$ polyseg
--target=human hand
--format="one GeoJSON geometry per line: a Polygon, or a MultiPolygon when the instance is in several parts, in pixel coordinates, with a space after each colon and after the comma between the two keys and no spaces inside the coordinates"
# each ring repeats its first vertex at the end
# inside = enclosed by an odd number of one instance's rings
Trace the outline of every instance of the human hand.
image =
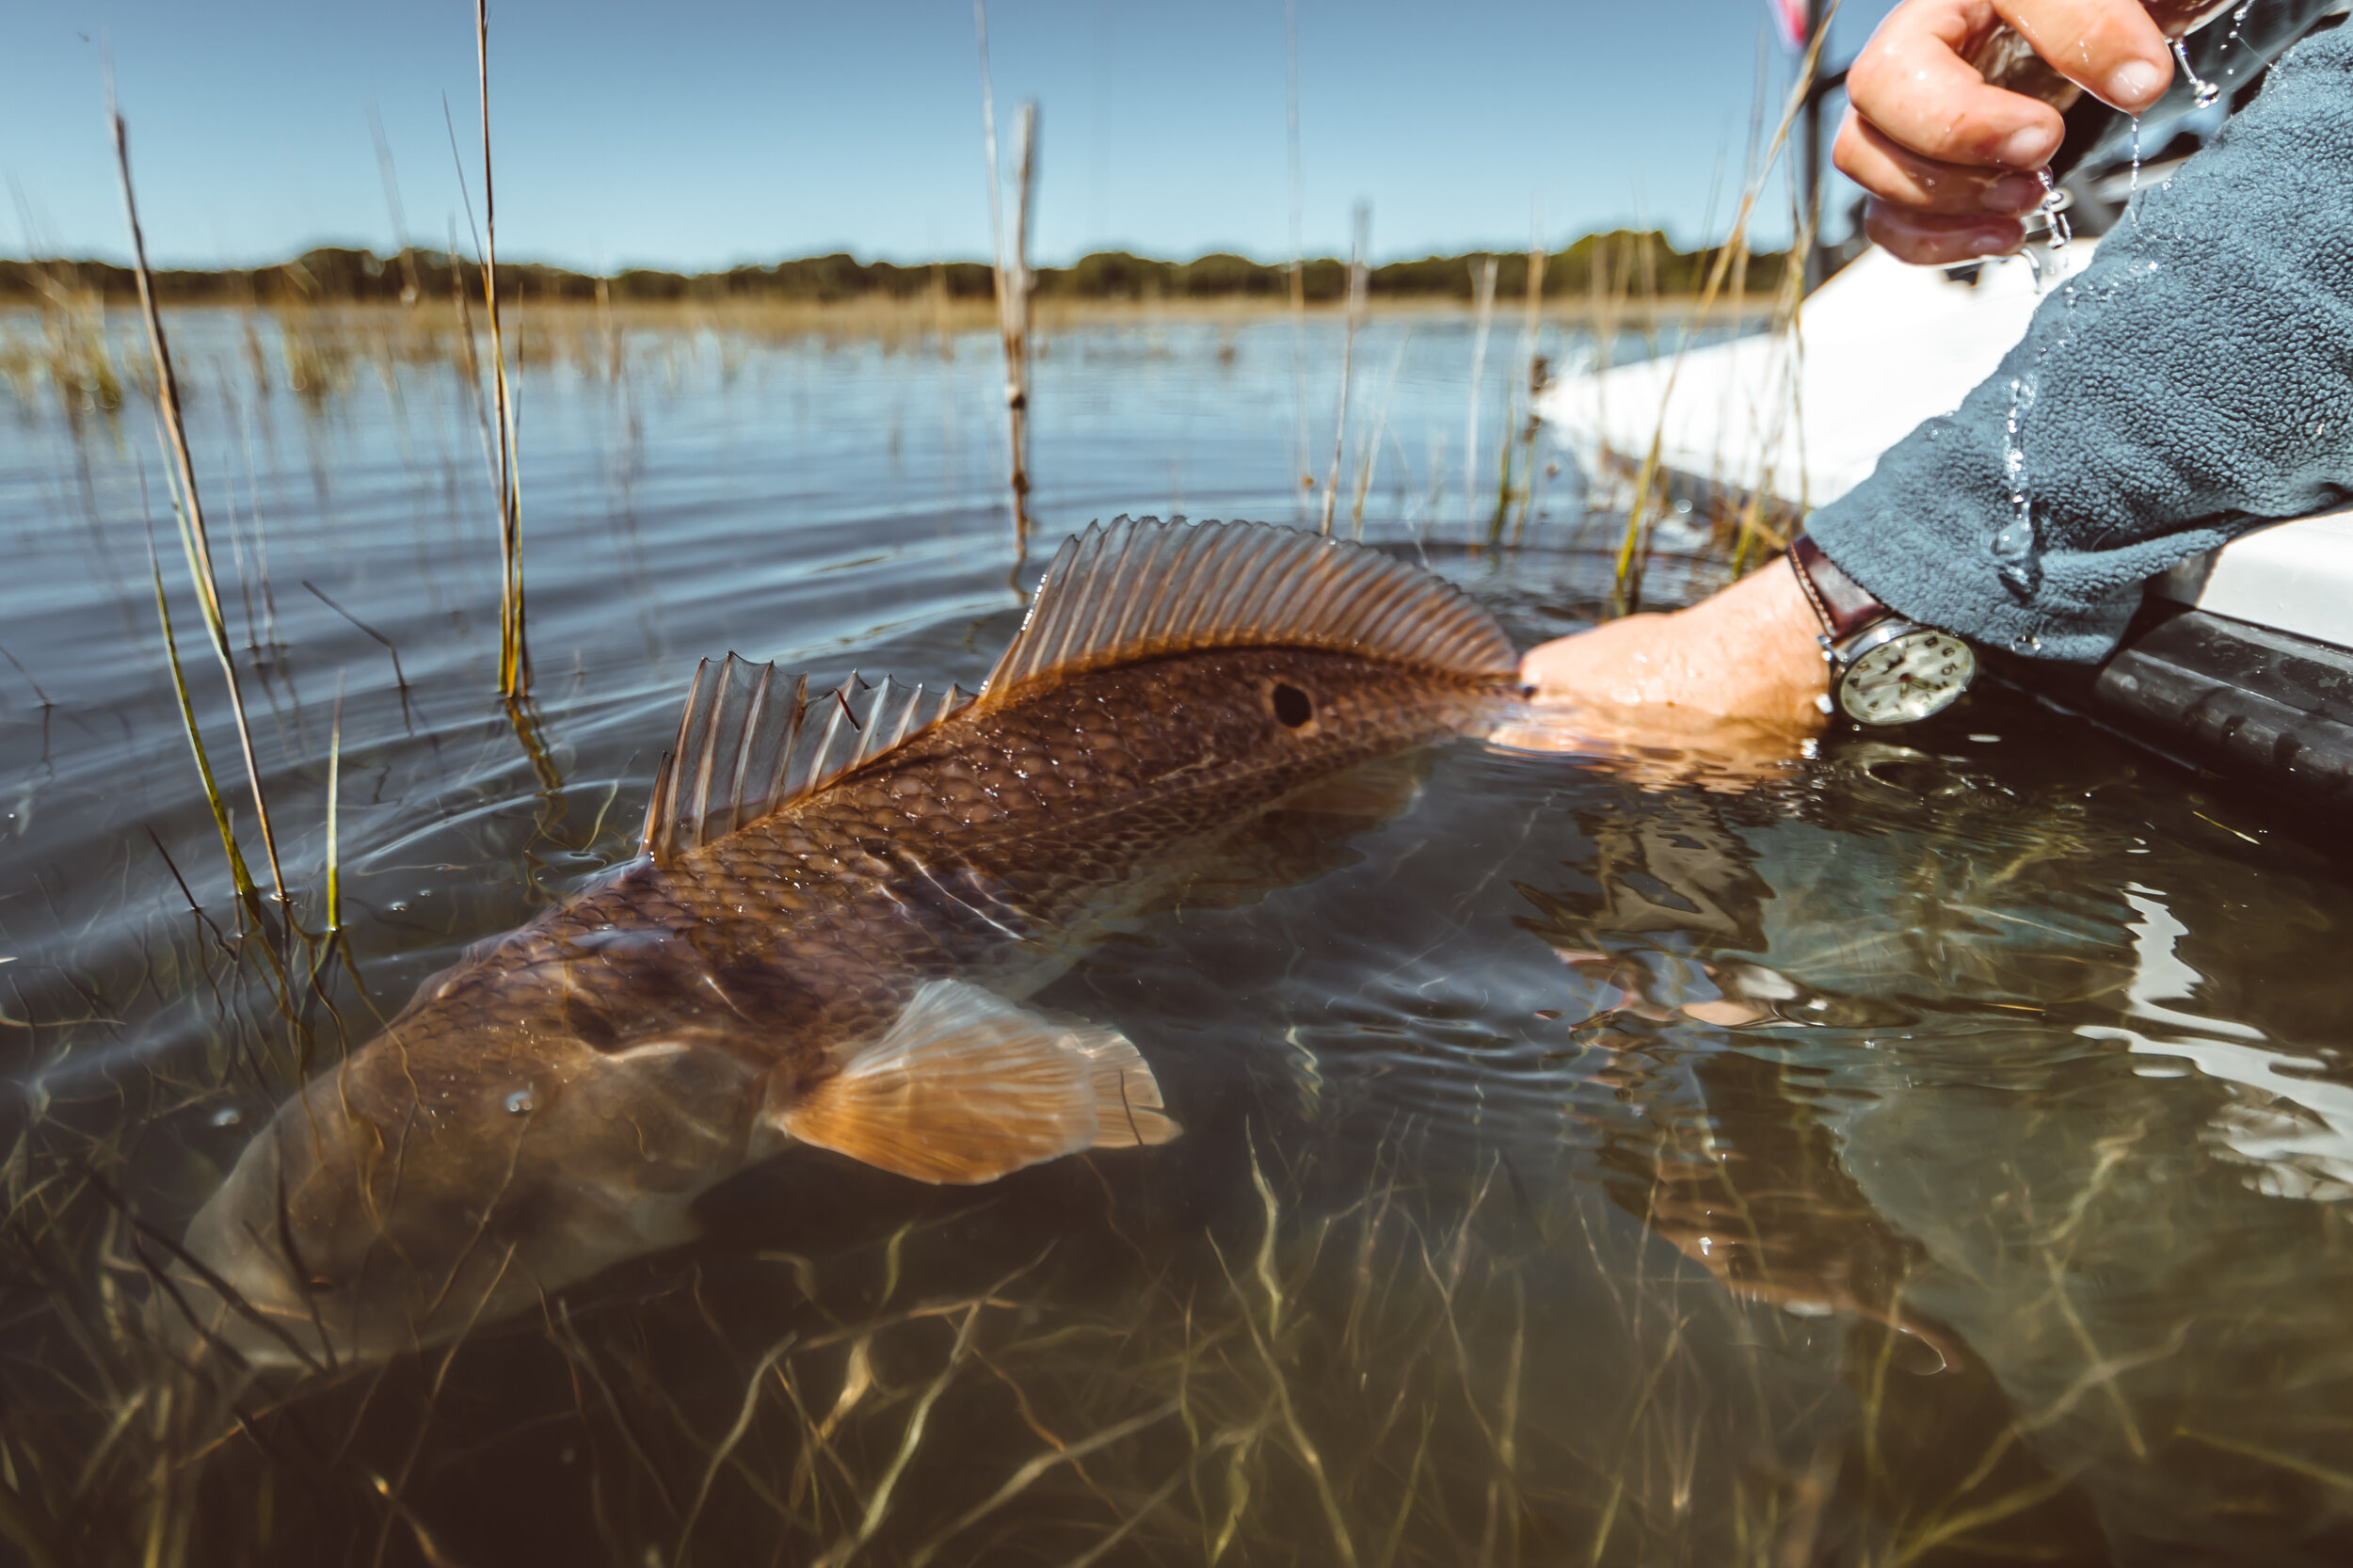
{"type": "Polygon", "coordinates": [[[1731,762],[1737,772],[1785,761],[1825,722],[1818,700],[1829,689],[1817,622],[1788,567],[1777,562],[1694,606],[1671,614],[1637,615],[1532,648],[1522,660],[1522,680],[1536,690],[1529,721],[1497,734],[1497,744],[1531,750],[1601,749],[1632,755],[1647,748],[1692,754],[1696,760],[1731,762]]]}
{"type": "MultiPolygon", "coordinates": [[[[2060,111],[2050,104],[1989,83],[1971,59],[2005,22],[2061,77],[2122,111],[2137,114],[2162,95],[2172,74],[2166,31],[2140,0],[1904,0],[1883,21],[1848,73],[1849,109],[1833,147],[1833,165],[1871,194],[1864,224],[1868,237],[1902,260],[1922,264],[1947,264],[2016,250],[2026,237],[2023,219],[2043,198],[2039,172],[2057,150],[2065,130],[2060,111]]],[[[2178,31],[2213,6],[2159,0],[2167,27],[2178,31]]]]}

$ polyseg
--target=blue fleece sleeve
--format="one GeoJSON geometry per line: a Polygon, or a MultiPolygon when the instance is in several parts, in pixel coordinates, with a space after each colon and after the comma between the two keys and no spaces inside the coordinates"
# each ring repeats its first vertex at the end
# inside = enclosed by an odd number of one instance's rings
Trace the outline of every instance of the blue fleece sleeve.
{"type": "Polygon", "coordinates": [[[2277,63],[2258,97],[2164,184],[2143,191],[2101,243],[2094,262],[2042,301],[2024,340],[1954,413],[1927,422],[1884,456],[1869,479],[1808,520],[1807,530],[1840,567],[1899,613],[1993,647],[2077,662],[2105,657],[2137,607],[2146,578],[2264,523],[2327,508],[2353,496],[2353,25],[2311,37],[2277,63]]]}

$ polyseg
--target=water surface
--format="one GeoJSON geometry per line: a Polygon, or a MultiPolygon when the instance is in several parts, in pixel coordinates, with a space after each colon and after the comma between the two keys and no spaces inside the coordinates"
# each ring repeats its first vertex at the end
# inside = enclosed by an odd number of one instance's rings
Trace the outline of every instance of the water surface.
{"type": "MultiPolygon", "coordinates": [[[[2353,1546],[2353,1079],[2342,1018],[2353,890],[2304,827],[2009,694],[1892,739],[1836,738],[1759,778],[1684,759],[1525,754],[1465,740],[1418,760],[1395,815],[1353,832],[1291,820],[1038,998],[1121,1030],[1150,1060],[1187,1134],[1164,1148],[1060,1161],[978,1190],[933,1190],[803,1150],[715,1191],[700,1244],[629,1265],[457,1345],[297,1384],[175,1369],[150,1332],[151,1269],[279,1099],[432,972],[631,854],[650,776],[696,660],[729,650],[810,671],[977,683],[1014,628],[997,358],[984,335],[770,333],[565,318],[527,332],[520,398],[534,705],[520,724],[495,701],[498,562],[478,414],[462,375],[404,328],[187,313],[174,323],[231,630],[296,922],[324,931],[330,756],[343,942],[307,946],[241,921],[165,661],[149,549],[154,539],[200,727],[245,851],[268,884],[230,715],[180,555],[151,417],[85,405],[27,374],[0,403],[0,1534],[35,1560],[360,1563],[1097,1560],[1126,1562],[2341,1562],[2353,1546]]],[[[1312,520],[1321,497],[1300,485],[1300,387],[1314,474],[1330,466],[1338,325],[1142,316],[1052,333],[1033,390],[1041,538],[1121,512],[1312,520]]],[[[1495,332],[1466,495],[1469,322],[1383,317],[1358,344],[1339,521],[1379,542],[1451,575],[1530,643],[1598,614],[1619,519],[1589,514],[1574,472],[1543,473],[1513,550],[1486,551],[1517,333],[1495,332]]],[[[1697,593],[1713,568],[1666,567],[1655,590],[1697,593]]]]}

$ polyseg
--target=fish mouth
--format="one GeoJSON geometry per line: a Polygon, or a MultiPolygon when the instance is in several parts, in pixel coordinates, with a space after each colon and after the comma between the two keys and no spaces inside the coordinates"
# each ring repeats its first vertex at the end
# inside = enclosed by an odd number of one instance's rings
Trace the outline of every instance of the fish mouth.
{"type": "Polygon", "coordinates": [[[309,1103],[309,1091],[289,1102],[245,1151],[221,1185],[198,1210],[169,1263],[158,1272],[154,1307],[166,1342],[186,1356],[215,1355],[264,1368],[326,1369],[351,1359],[388,1292],[357,1290],[335,1277],[356,1261],[337,1212],[356,1191],[355,1120],[340,1108],[309,1103]]]}
{"type": "Polygon", "coordinates": [[[150,1308],[159,1338],[183,1360],[216,1356],[264,1371],[326,1371],[351,1358],[355,1340],[346,1324],[339,1334],[322,1303],[302,1288],[273,1243],[240,1229],[223,1211],[223,1192],[200,1210],[172,1260],[157,1271],[150,1308]]]}

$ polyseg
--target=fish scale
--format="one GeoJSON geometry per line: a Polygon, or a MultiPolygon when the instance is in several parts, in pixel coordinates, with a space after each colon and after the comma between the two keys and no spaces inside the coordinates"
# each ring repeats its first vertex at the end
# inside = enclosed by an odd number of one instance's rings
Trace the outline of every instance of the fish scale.
{"type": "MultiPolygon", "coordinates": [[[[1471,708],[1459,682],[1405,676],[1342,655],[1273,649],[1179,656],[1093,673],[1003,712],[958,714],[902,752],[872,761],[808,801],[683,855],[670,866],[639,866],[598,893],[552,912],[476,960],[489,973],[575,962],[578,936],[614,925],[679,932],[714,971],[776,966],[792,978],[799,1004],[773,1016],[779,1048],[813,1079],[829,1071],[830,1043],[805,1031],[813,1018],[853,1029],[865,1015],[893,1013],[919,983],[952,969],[1017,966],[1025,944],[961,901],[922,899],[916,888],[966,877],[1019,922],[1012,934],[1074,933],[1128,912],[1183,872],[1184,850],[1228,836],[1282,797],[1363,761],[1454,730],[1471,708]],[[1279,680],[1320,696],[1328,719],[1311,738],[1291,737],[1267,712],[1220,707],[1217,696],[1279,680]],[[1138,723],[1146,712],[1176,722],[1138,723]]],[[[624,971],[617,1006],[644,1001],[624,971]]],[[[532,997],[515,996],[517,1016],[534,1012],[532,997]]]]}
{"type": "Polygon", "coordinates": [[[797,1141],[925,1181],[977,1182],[1080,1148],[1151,1145],[1177,1133],[1144,1057],[1118,1032],[1019,1005],[1118,924],[1172,894],[1268,811],[1350,770],[1474,726],[1516,679],[1511,647],[1483,612],[1440,580],[1363,548],[1262,525],[1120,522],[1066,544],[982,696],[914,728],[924,694],[857,681],[803,703],[806,685],[731,659],[698,675],[676,749],[663,764],[640,858],[426,984],[379,1037],[287,1103],[189,1229],[188,1249],[243,1298],[217,1307],[207,1333],[238,1338],[242,1353],[372,1354],[511,1309],[626,1256],[691,1237],[689,1202],[732,1171],[797,1141]]]}

